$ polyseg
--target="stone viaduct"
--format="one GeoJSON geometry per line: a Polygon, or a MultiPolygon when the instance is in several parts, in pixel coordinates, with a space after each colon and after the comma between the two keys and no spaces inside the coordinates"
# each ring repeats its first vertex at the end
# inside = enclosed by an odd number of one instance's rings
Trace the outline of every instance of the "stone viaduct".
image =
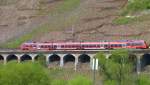
{"type": "MultiPolygon", "coordinates": [[[[92,63],[92,59],[95,57],[96,53],[101,52],[103,52],[105,55],[107,59],[111,54],[111,51],[115,51],[113,50],[58,50],[46,52],[45,51],[41,51],[37,52],[33,51],[34,52],[28,51],[12,50],[0,50],[0,60],[5,64],[10,61],[13,60],[18,60],[16,61],[20,62],[27,60],[30,60],[34,62],[34,61],[39,57],[37,56],[42,54],[45,58],[45,60],[47,64],[51,64],[52,62],[57,61],[59,62],[59,66],[62,67],[66,64],[65,63],[69,62],[73,62],[74,64],[75,70],[76,68],[76,66],[80,63],[89,63],[89,65],[90,67],[92,63]]],[[[136,69],[139,74],[140,72],[142,67],[143,67],[150,64],[150,50],[148,49],[135,49],[133,50],[128,50],[131,57],[132,57],[136,58],[137,62],[137,67],[136,69]]]]}

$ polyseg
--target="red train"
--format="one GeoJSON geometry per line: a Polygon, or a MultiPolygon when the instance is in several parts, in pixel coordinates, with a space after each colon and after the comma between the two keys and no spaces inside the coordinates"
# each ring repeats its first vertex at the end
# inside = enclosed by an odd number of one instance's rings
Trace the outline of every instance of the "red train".
{"type": "Polygon", "coordinates": [[[125,48],[142,49],[147,49],[148,47],[148,46],[144,40],[121,40],[117,41],[107,41],[91,42],[42,42],[44,43],[40,42],[27,42],[23,43],[20,47],[21,50],[29,50],[33,51],[34,49],[34,51],[39,50],[90,50],[94,49],[92,50],[106,49],[110,49],[125,48]]]}

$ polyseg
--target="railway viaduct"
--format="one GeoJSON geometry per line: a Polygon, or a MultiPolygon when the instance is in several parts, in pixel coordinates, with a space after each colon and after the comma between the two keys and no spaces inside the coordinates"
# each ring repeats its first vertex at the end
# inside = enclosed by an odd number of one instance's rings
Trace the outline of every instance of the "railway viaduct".
{"type": "MultiPolygon", "coordinates": [[[[45,58],[45,60],[47,64],[48,65],[55,61],[58,61],[58,66],[63,67],[64,67],[67,62],[72,62],[74,63],[74,67],[76,70],[76,66],[80,63],[89,63],[89,67],[90,65],[91,67],[92,59],[95,57],[96,53],[101,52],[103,52],[107,58],[111,55],[111,51],[115,51],[113,50],[62,50],[48,51],[50,52],[46,51],[41,51],[37,52],[33,51],[28,51],[12,50],[0,50],[0,60],[5,64],[10,61],[13,60],[18,60],[16,61],[21,62],[27,60],[31,60],[33,62],[37,60],[39,56],[40,55],[42,54],[45,58]]],[[[140,73],[142,65],[143,66],[145,66],[150,64],[150,49],[130,49],[132,50],[128,50],[131,55],[132,56],[136,58],[137,62],[137,72],[140,73]]]]}

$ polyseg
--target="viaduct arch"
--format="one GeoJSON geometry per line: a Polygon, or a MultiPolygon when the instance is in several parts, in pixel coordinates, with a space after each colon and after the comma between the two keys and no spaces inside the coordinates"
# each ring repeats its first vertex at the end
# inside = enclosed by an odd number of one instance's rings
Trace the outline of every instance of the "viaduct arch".
{"type": "MultiPolygon", "coordinates": [[[[43,56],[47,64],[52,64],[50,63],[57,62],[58,64],[58,66],[62,67],[66,65],[69,62],[71,62],[75,65],[73,65],[75,68],[76,70],[76,66],[78,66],[81,62],[81,64],[88,63],[90,67],[92,63],[92,61],[94,57],[99,51],[91,51],[87,50],[89,51],[69,51],[65,52],[61,51],[49,52],[29,52],[13,51],[8,52],[6,51],[7,52],[0,51],[0,61],[1,61],[5,64],[10,61],[14,60],[18,60],[16,61],[21,62],[29,60],[33,62],[38,60],[39,56],[41,56],[42,53],[42,58],[43,56]]],[[[137,51],[130,52],[133,54],[128,57],[132,60],[130,61],[135,61],[136,67],[136,71],[139,72],[145,67],[145,66],[150,65],[150,50],[145,51],[141,50],[137,50],[137,51]]],[[[101,51],[105,53],[106,58],[110,58],[108,57],[111,56],[110,51],[101,51]]]]}

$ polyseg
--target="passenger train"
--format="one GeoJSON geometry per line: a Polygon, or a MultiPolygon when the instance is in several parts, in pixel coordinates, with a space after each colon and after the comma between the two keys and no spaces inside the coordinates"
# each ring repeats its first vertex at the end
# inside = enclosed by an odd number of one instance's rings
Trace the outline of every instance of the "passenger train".
{"type": "Polygon", "coordinates": [[[20,48],[21,50],[36,51],[40,50],[41,52],[41,50],[45,51],[56,50],[93,50],[108,49],[118,49],[122,48],[133,49],[147,49],[148,47],[148,46],[144,40],[120,40],[112,41],[108,41],[104,40],[106,41],[92,42],[26,42],[22,44],[21,44],[20,48]]]}

